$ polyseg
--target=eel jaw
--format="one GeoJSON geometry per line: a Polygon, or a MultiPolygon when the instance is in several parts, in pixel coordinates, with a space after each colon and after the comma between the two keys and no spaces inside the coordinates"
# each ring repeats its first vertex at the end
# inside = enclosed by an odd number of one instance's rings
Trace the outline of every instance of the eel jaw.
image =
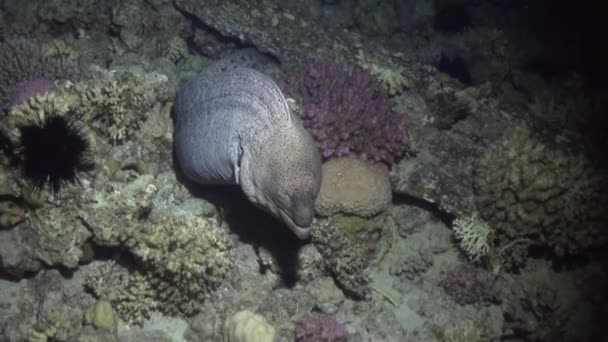
{"type": "Polygon", "coordinates": [[[304,240],[308,239],[310,237],[311,231],[311,227],[309,226],[300,226],[295,223],[293,219],[282,210],[278,210],[280,218],[286,223],[289,228],[299,239],[304,240]]]}

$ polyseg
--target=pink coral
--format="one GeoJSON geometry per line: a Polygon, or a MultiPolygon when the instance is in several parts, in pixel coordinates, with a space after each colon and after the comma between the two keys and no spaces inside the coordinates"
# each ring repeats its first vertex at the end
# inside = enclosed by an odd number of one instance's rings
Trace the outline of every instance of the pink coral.
{"type": "Polygon", "coordinates": [[[449,271],[441,283],[441,285],[454,301],[461,305],[470,304],[485,300],[489,295],[489,278],[486,272],[469,264],[462,264],[449,271]]]}
{"type": "Polygon", "coordinates": [[[360,68],[349,70],[337,64],[313,62],[303,69],[293,73],[282,84],[285,91],[290,95],[298,99],[302,105],[301,117],[305,126],[317,142],[325,158],[348,156],[380,162],[390,165],[397,161],[409,147],[408,129],[410,122],[408,115],[394,112],[388,92],[384,86],[366,71],[360,68]]]}
{"type": "Polygon", "coordinates": [[[9,102],[8,105],[10,109],[26,101],[30,98],[37,95],[44,94],[52,90],[54,86],[53,82],[47,79],[41,78],[23,81],[19,85],[15,86],[13,91],[9,98],[9,102]]]}
{"type": "Polygon", "coordinates": [[[297,323],[295,331],[295,342],[346,342],[348,338],[348,333],[343,324],[337,321],[334,317],[325,315],[319,315],[315,316],[309,316],[297,323]]]}

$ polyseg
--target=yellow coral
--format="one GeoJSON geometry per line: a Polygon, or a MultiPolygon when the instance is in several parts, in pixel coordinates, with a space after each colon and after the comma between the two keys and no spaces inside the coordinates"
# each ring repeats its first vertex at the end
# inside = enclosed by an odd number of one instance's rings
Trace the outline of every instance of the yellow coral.
{"type": "Polygon", "coordinates": [[[230,317],[225,321],[223,329],[223,342],[274,342],[276,333],[274,327],[271,326],[264,317],[248,310],[243,310],[230,317]]]}

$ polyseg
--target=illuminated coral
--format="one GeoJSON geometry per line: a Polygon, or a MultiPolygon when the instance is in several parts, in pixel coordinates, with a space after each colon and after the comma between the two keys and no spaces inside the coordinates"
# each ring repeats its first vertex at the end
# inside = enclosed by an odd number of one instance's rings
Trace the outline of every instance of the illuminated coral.
{"type": "Polygon", "coordinates": [[[386,88],[368,72],[358,67],[349,70],[342,66],[331,63],[313,62],[306,67],[291,74],[283,83],[286,92],[300,101],[302,106],[300,115],[305,126],[317,142],[324,158],[351,156],[383,163],[390,165],[402,157],[409,146],[408,128],[410,121],[407,115],[395,112],[386,88]]]}

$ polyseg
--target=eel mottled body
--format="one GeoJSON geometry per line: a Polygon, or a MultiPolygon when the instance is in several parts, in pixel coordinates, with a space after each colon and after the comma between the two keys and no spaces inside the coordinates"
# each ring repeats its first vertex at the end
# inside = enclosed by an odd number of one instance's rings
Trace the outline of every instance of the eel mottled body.
{"type": "Polygon", "coordinates": [[[180,166],[187,177],[200,184],[238,184],[251,202],[265,209],[284,222],[301,239],[308,238],[314,213],[314,203],[319,191],[321,182],[321,159],[313,139],[303,126],[299,118],[291,112],[281,90],[269,77],[251,68],[236,66],[220,61],[206,69],[182,86],[178,91],[174,106],[175,124],[175,153],[180,166]]]}

